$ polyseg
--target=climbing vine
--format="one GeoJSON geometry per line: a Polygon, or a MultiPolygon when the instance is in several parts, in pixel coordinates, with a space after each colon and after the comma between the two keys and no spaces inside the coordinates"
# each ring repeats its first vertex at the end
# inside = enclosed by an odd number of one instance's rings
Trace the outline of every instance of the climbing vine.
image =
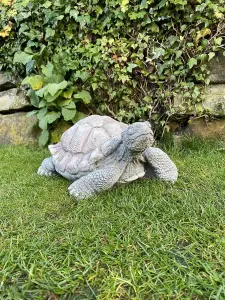
{"type": "Polygon", "coordinates": [[[49,129],[61,119],[71,122],[75,122],[83,116],[78,111],[79,103],[87,107],[90,112],[108,114],[116,118],[127,122],[150,118],[157,125],[163,127],[168,119],[176,113],[173,107],[173,100],[176,95],[182,95],[183,100],[189,109],[195,106],[201,108],[198,104],[201,100],[201,90],[194,82],[209,84],[207,63],[214,57],[216,51],[220,50],[224,51],[225,21],[225,11],[224,0],[164,0],[160,1],[152,0],[95,0],[65,1],[57,0],[53,1],[15,0],[0,0],[0,64],[1,68],[21,78],[22,84],[28,89],[28,93],[31,103],[37,108],[32,114],[37,114],[40,126],[43,130],[40,140],[41,144],[45,144],[49,136],[49,129]]]}

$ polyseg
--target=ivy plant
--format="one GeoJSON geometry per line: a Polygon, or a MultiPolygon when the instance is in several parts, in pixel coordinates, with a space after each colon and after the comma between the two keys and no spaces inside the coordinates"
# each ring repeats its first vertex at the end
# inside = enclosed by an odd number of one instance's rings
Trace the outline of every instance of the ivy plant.
{"type": "Polygon", "coordinates": [[[154,124],[160,128],[164,128],[169,118],[176,114],[173,105],[174,98],[181,94],[187,109],[198,108],[201,100],[201,88],[194,83],[209,84],[207,63],[215,56],[216,51],[224,52],[225,20],[225,11],[224,0],[116,0],[105,0],[56,1],[44,0],[37,1],[31,0],[0,0],[0,67],[23,79],[23,84],[27,85],[31,103],[35,106],[40,126],[43,131],[41,141],[42,145],[48,140],[48,129],[62,118],[69,122],[75,122],[77,113],[77,102],[83,102],[92,112],[108,114],[119,120],[130,122],[137,120],[151,119],[154,124]]]}

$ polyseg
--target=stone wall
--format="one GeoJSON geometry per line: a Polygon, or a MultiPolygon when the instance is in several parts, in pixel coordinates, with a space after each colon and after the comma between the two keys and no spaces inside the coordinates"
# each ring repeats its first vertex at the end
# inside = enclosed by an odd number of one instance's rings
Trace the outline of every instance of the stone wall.
{"type": "Polygon", "coordinates": [[[187,111],[187,107],[185,107],[185,103],[182,98],[182,94],[175,97],[174,103],[174,107],[179,121],[175,121],[171,122],[169,126],[171,131],[175,134],[175,139],[180,137],[185,134],[196,135],[205,138],[209,138],[218,137],[221,139],[225,140],[225,57],[222,53],[218,53],[209,63],[210,74],[209,78],[210,80],[210,84],[204,90],[203,100],[202,103],[197,103],[196,108],[193,108],[189,111],[187,111]],[[207,115],[206,117],[198,117],[198,110],[205,111],[207,115]],[[210,118],[207,116],[210,115],[210,118]]]}
{"type": "Polygon", "coordinates": [[[28,100],[27,100],[23,91],[18,90],[14,82],[13,83],[7,75],[0,72],[0,144],[37,144],[37,139],[39,134],[39,130],[37,127],[37,121],[36,117],[26,117],[27,112],[33,109],[28,100]]]}
{"type": "MultiPolygon", "coordinates": [[[[203,102],[198,104],[197,108],[203,111],[209,112],[211,116],[210,118],[204,117],[198,117],[198,111],[194,108],[188,112],[181,95],[175,96],[174,107],[177,118],[174,118],[169,124],[169,128],[176,140],[177,140],[185,134],[197,135],[206,138],[219,137],[225,140],[225,57],[222,53],[218,53],[209,63],[210,73],[210,85],[205,88],[203,102]]],[[[37,144],[37,141],[40,131],[37,127],[37,120],[35,116],[30,117],[26,117],[27,112],[33,109],[26,98],[23,92],[18,90],[14,82],[11,81],[7,75],[0,72],[0,144],[37,144]]]]}

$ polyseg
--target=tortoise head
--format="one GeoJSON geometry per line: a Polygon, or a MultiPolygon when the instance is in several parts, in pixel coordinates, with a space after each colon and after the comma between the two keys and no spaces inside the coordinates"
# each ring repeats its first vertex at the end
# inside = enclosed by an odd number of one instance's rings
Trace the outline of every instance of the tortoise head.
{"type": "Polygon", "coordinates": [[[124,144],[131,152],[137,153],[141,153],[146,150],[145,149],[149,147],[153,144],[154,140],[153,132],[151,126],[149,122],[137,122],[133,124],[128,126],[122,133],[122,140],[124,144]]]}

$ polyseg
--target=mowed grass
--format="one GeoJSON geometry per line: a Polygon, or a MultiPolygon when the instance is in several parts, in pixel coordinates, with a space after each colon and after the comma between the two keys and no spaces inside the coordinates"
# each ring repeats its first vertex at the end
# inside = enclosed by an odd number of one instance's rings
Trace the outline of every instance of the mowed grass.
{"type": "Polygon", "coordinates": [[[181,148],[171,148],[168,152],[179,168],[179,180],[174,185],[157,181],[141,180],[125,185],[120,185],[93,198],[76,203],[68,196],[67,189],[70,183],[61,177],[47,178],[38,176],[36,172],[43,158],[49,156],[48,151],[34,148],[4,146],[0,148],[0,299],[105,299],[225,299],[225,153],[217,151],[217,142],[187,141],[181,148]]]}

